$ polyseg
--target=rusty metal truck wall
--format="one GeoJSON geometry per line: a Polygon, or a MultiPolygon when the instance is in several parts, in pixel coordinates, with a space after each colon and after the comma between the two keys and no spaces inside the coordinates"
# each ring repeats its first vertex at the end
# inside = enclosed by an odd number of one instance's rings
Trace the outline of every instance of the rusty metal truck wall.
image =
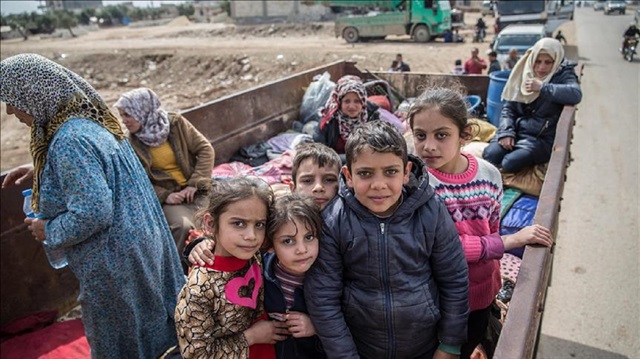
{"type": "Polygon", "coordinates": [[[198,107],[187,110],[181,113],[200,131],[207,137],[214,147],[216,155],[216,164],[227,162],[236,151],[246,145],[262,141],[290,128],[292,123],[299,116],[299,109],[305,90],[311,82],[314,76],[328,71],[334,81],[347,74],[361,75],[360,71],[350,62],[339,61],[326,66],[316,68],[279,80],[213,101],[198,107]]]}

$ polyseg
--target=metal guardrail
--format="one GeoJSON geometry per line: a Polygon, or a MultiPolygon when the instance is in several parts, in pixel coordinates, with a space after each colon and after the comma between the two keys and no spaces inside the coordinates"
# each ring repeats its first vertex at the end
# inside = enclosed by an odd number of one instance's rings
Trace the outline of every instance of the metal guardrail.
{"type": "MultiPolygon", "coordinates": [[[[504,325],[494,355],[494,359],[512,359],[516,358],[529,359],[534,357],[538,343],[547,290],[550,280],[554,247],[527,246],[524,253],[517,280],[504,325]]],[[[575,106],[565,106],[558,123],[552,155],[547,170],[534,219],[534,223],[544,226],[550,229],[554,238],[557,239],[558,220],[562,195],[566,178],[566,170],[570,161],[570,148],[575,117],[575,106]]]]}

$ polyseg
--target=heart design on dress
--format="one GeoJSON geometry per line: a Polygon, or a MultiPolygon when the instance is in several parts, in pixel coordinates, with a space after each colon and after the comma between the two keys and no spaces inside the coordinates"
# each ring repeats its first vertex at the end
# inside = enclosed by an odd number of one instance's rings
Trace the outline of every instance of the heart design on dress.
{"type": "Polygon", "coordinates": [[[249,307],[253,309],[257,308],[257,300],[260,288],[262,287],[262,277],[260,267],[254,262],[243,277],[237,277],[230,280],[225,287],[225,294],[227,299],[232,303],[240,306],[249,307]]]}

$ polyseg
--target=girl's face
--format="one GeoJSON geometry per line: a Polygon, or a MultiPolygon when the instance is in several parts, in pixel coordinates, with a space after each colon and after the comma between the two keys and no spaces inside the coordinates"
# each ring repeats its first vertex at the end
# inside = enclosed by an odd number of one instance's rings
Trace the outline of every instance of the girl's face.
{"type": "Polygon", "coordinates": [[[256,196],[252,196],[229,204],[224,212],[220,215],[218,223],[214,223],[213,217],[207,213],[204,218],[205,222],[209,228],[213,228],[216,240],[215,253],[217,255],[227,257],[234,257],[246,260],[250,259],[259,250],[265,239],[265,234],[267,218],[267,208],[264,202],[256,196]]]}
{"type": "Polygon", "coordinates": [[[552,71],[554,63],[554,59],[548,54],[544,53],[540,53],[536,59],[534,63],[534,68],[533,68],[535,76],[540,79],[548,75],[552,71]]]}
{"type": "Polygon", "coordinates": [[[363,105],[361,101],[359,96],[354,92],[348,92],[342,99],[340,108],[342,113],[346,115],[351,118],[355,118],[359,116],[363,108],[363,105]]]}
{"type": "Polygon", "coordinates": [[[141,128],[141,124],[133,117],[130,115],[125,111],[121,109],[118,109],[121,118],[124,124],[127,128],[130,133],[133,134],[137,133],[141,128]]]}
{"type": "Polygon", "coordinates": [[[297,275],[303,275],[311,266],[317,257],[319,245],[318,240],[314,235],[312,230],[296,217],[293,221],[289,221],[276,231],[273,237],[273,247],[280,264],[287,272],[297,275]]]}
{"type": "Polygon", "coordinates": [[[460,147],[465,142],[461,135],[460,130],[453,120],[444,116],[436,108],[429,108],[414,115],[413,124],[413,131],[414,143],[417,154],[421,157],[428,167],[447,173],[461,173],[465,171],[467,165],[464,157],[460,155],[460,147]]]}

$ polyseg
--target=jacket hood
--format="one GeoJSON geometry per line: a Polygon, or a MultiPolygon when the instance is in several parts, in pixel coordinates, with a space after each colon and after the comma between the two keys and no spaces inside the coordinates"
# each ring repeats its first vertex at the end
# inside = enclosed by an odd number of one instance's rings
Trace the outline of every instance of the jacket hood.
{"type": "MultiPolygon", "coordinates": [[[[425,204],[434,194],[433,188],[429,185],[429,178],[425,164],[418,158],[410,154],[407,159],[412,163],[412,167],[409,182],[403,186],[403,200],[392,216],[403,218],[410,215],[419,207],[425,204]]],[[[354,211],[360,218],[368,218],[377,217],[358,201],[355,196],[353,189],[349,188],[347,184],[345,175],[341,172],[340,177],[340,182],[339,197],[343,199],[344,203],[354,211]]]]}
{"type": "Polygon", "coordinates": [[[262,253],[263,267],[263,276],[266,281],[277,282],[275,275],[274,269],[273,269],[276,262],[276,257],[275,253],[269,252],[262,253]]]}

